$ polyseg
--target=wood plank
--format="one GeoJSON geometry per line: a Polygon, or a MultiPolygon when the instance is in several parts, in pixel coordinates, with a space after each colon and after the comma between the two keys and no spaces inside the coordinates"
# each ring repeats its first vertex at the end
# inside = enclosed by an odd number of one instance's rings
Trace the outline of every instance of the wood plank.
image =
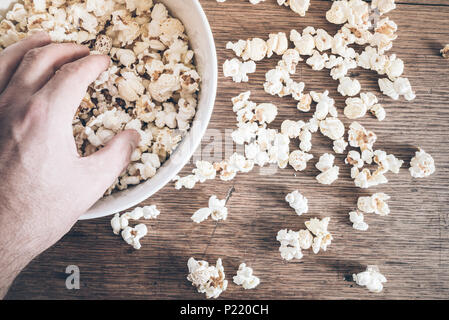
{"type": "MultiPolygon", "coordinates": [[[[321,186],[314,180],[318,172],[313,165],[322,153],[331,151],[331,143],[326,139],[314,134],[313,163],[305,172],[295,173],[291,168],[280,170],[273,176],[257,169],[230,182],[213,181],[200,185],[193,190],[176,191],[172,183],[142,204],[157,204],[162,213],[158,219],[149,223],[151,230],[140,251],[134,251],[110,231],[109,218],[80,222],[58,243],[31,263],[14,283],[7,298],[110,299],[144,298],[155,299],[202,299],[186,279],[186,263],[189,257],[203,258],[213,263],[219,257],[223,258],[227,278],[231,280],[240,262],[246,262],[263,281],[256,290],[244,290],[232,284],[221,298],[266,299],[449,299],[449,163],[449,134],[448,81],[449,63],[439,56],[439,49],[449,41],[449,7],[408,5],[401,4],[389,16],[399,24],[399,37],[392,50],[406,62],[406,73],[418,94],[414,102],[394,101],[379,95],[388,112],[387,119],[381,123],[369,116],[360,121],[378,135],[377,147],[393,153],[408,163],[414,153],[414,146],[420,146],[434,155],[438,171],[429,179],[412,179],[405,168],[399,175],[388,175],[390,184],[367,190],[356,189],[349,177],[349,168],[343,165],[343,156],[337,156],[337,164],[341,166],[341,177],[333,186],[321,186]],[[332,218],[330,228],[335,238],[327,252],[314,255],[307,252],[301,261],[288,263],[281,261],[275,234],[282,228],[301,229],[305,221],[314,216],[332,218]],[[392,214],[387,217],[366,215],[370,228],[364,233],[353,230],[346,214],[355,207],[357,197],[381,190],[392,196],[390,203],[392,214]],[[213,194],[223,197],[232,185],[236,190],[228,203],[229,219],[216,225],[211,220],[195,226],[190,220],[191,213],[207,204],[208,197],[213,194]],[[344,278],[360,271],[368,264],[377,264],[389,280],[381,294],[372,294],[344,278]],[[309,198],[310,213],[300,217],[295,215],[284,200],[285,194],[297,188],[309,198]],[[70,291],[65,288],[65,266],[77,264],[81,271],[81,289],[70,291]]],[[[315,1],[306,17],[302,18],[270,1],[254,6],[245,1],[230,0],[220,5],[213,0],[202,0],[216,39],[220,70],[218,94],[215,109],[203,147],[210,147],[210,137],[222,135],[213,145],[233,148],[228,133],[236,126],[229,100],[241,91],[251,89],[255,102],[272,101],[281,108],[275,127],[286,119],[305,119],[311,116],[297,111],[293,100],[270,97],[263,90],[264,73],[276,64],[277,57],[259,63],[248,84],[236,84],[222,76],[221,66],[225,60],[234,56],[224,48],[227,41],[257,36],[265,38],[269,32],[288,31],[292,28],[302,29],[310,24],[334,32],[337,28],[325,22],[324,13],[331,5],[324,1],[315,1]]],[[[336,93],[337,84],[328,75],[327,71],[315,72],[302,62],[294,79],[305,81],[307,90],[329,90],[341,113],[345,100],[336,93]]],[[[352,74],[358,74],[364,90],[378,90],[376,74],[358,68],[352,74]]],[[[193,168],[191,163],[182,171],[186,175],[193,168]]],[[[347,126],[351,122],[341,116],[347,126]]]]}

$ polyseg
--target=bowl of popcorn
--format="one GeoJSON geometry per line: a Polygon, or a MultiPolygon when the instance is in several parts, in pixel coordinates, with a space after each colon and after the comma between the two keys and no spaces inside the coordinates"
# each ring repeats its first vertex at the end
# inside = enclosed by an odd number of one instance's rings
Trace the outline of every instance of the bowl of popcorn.
{"type": "Polygon", "coordinates": [[[214,41],[206,15],[197,0],[77,0],[9,0],[0,2],[0,50],[37,31],[46,31],[55,42],[73,42],[88,46],[93,54],[107,54],[112,58],[111,66],[89,88],[73,120],[73,133],[80,156],[88,156],[105,146],[111,138],[122,130],[131,129],[138,131],[141,137],[140,144],[132,155],[131,163],[104,195],[81,219],[97,218],[125,210],[145,200],[171,181],[189,160],[201,141],[210,119],[215,99],[217,83],[217,61],[214,41]]]}

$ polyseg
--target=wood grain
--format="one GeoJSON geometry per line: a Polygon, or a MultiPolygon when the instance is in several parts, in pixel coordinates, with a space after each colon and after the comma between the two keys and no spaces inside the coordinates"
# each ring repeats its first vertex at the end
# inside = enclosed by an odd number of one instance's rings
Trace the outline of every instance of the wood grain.
{"type": "MultiPolygon", "coordinates": [[[[389,175],[390,183],[368,191],[355,188],[349,177],[349,168],[343,165],[343,156],[337,156],[337,164],[341,166],[341,177],[333,186],[322,186],[315,182],[317,171],[312,164],[305,172],[295,173],[290,167],[270,176],[257,169],[230,182],[207,182],[191,190],[176,191],[171,183],[143,204],[157,204],[162,213],[158,219],[149,223],[151,230],[140,251],[134,251],[110,231],[109,218],[80,222],[58,243],[33,261],[16,280],[7,297],[11,299],[124,299],[131,298],[154,299],[202,299],[186,279],[186,261],[192,256],[213,262],[222,257],[228,279],[232,279],[240,262],[246,262],[262,280],[257,290],[245,290],[231,283],[221,299],[449,299],[449,133],[448,79],[449,63],[439,56],[439,51],[445,43],[449,43],[449,7],[447,1],[409,1],[414,4],[401,3],[389,15],[399,26],[399,37],[392,50],[406,62],[406,72],[418,95],[413,102],[393,101],[379,94],[388,112],[387,119],[381,123],[368,115],[360,122],[378,135],[377,148],[393,153],[407,163],[398,175],[389,175]],[[275,234],[282,228],[300,229],[304,227],[304,221],[314,216],[332,218],[330,228],[335,239],[327,252],[314,255],[307,252],[302,260],[288,263],[281,261],[275,234]],[[368,231],[359,233],[351,228],[347,213],[355,207],[357,197],[381,190],[392,196],[390,203],[392,214],[386,217],[367,215],[368,231]],[[236,190],[228,202],[229,220],[217,224],[209,220],[196,226],[189,218],[195,210],[205,206],[211,193],[223,198],[232,185],[236,190]],[[381,294],[372,294],[344,278],[364,269],[367,264],[377,264],[389,280],[381,294]],[[406,169],[417,145],[434,155],[438,172],[426,179],[412,179],[406,169]],[[284,200],[285,193],[298,189],[309,198],[310,213],[297,217],[284,200]],[[71,264],[78,265],[81,271],[81,290],[65,289],[65,267],[71,264]]],[[[269,0],[256,6],[242,0],[230,0],[220,5],[214,0],[201,0],[215,35],[220,66],[233,55],[225,49],[225,42],[256,36],[264,38],[271,32],[289,32],[291,28],[301,29],[309,25],[335,32],[337,28],[325,21],[324,14],[331,2],[314,0],[308,14],[303,18],[269,0]]],[[[236,126],[229,99],[242,91],[250,89],[256,102],[271,101],[279,106],[280,112],[274,127],[286,119],[307,119],[311,114],[300,114],[291,98],[275,98],[264,93],[262,86],[265,72],[276,64],[277,57],[257,63],[257,71],[247,84],[236,84],[223,77],[220,68],[219,85],[215,109],[203,147],[207,152],[212,146],[232,148],[229,132],[236,126]]],[[[337,84],[328,75],[327,71],[315,72],[302,62],[294,79],[305,81],[307,90],[329,90],[341,113],[345,100],[336,93],[337,84]]],[[[375,73],[358,68],[352,72],[361,81],[363,89],[378,91],[375,73]]],[[[331,142],[314,134],[313,165],[322,153],[331,151],[331,142]]],[[[184,168],[183,173],[188,174],[192,168],[192,163],[184,168]]],[[[341,116],[347,126],[351,122],[341,116]]],[[[214,154],[216,160],[224,155],[214,154]]]]}

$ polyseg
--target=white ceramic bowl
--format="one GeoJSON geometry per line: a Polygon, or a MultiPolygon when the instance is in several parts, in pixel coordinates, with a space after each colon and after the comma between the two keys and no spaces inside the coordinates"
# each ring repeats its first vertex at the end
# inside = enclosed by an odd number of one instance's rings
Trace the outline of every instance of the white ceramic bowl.
{"type": "MultiPolygon", "coordinates": [[[[185,27],[190,40],[190,44],[195,53],[198,70],[202,78],[201,89],[199,96],[197,112],[189,132],[175,151],[151,179],[129,189],[115,193],[100,200],[80,218],[81,220],[101,217],[122,211],[136,205],[151,196],[173,179],[189,160],[200,143],[208,125],[214,106],[217,84],[217,60],[215,46],[211,29],[205,14],[198,0],[156,0],[167,6],[171,15],[181,20],[185,27]]],[[[18,0],[0,0],[0,13],[4,18],[4,11],[18,0]]]]}

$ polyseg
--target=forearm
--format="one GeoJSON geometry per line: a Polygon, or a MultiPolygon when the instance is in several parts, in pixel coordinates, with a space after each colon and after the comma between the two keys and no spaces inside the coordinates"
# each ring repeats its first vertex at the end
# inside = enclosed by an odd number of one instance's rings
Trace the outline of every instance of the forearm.
{"type": "Polygon", "coordinates": [[[0,244],[1,247],[0,252],[0,300],[5,296],[14,280],[20,272],[32,259],[29,254],[25,253],[20,250],[11,246],[6,249],[2,241],[0,244]]]}

